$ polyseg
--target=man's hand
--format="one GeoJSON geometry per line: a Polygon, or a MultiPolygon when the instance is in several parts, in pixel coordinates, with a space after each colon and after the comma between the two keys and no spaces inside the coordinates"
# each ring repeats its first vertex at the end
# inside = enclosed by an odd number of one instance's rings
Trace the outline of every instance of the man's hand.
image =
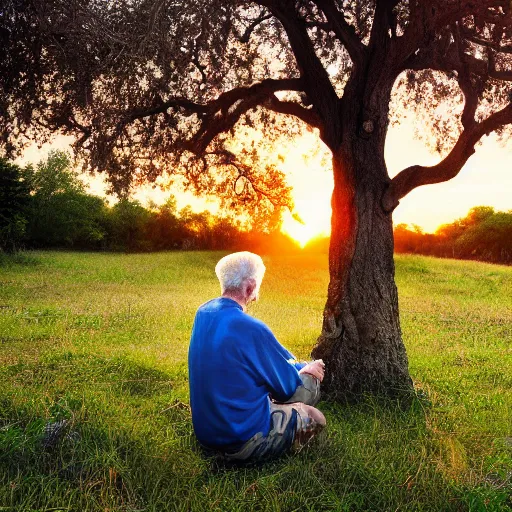
{"type": "Polygon", "coordinates": [[[311,375],[316,378],[317,378],[321,383],[324,377],[325,365],[322,359],[319,359],[309,363],[299,371],[299,374],[306,373],[311,375]]]}

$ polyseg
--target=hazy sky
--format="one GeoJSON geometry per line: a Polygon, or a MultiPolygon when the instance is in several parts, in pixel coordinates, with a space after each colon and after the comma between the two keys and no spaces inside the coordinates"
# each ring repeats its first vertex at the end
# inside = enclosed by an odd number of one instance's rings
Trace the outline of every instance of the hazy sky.
{"type": "MultiPolygon", "coordinates": [[[[419,187],[402,199],[394,214],[394,223],[416,223],[428,231],[433,231],[441,224],[450,222],[465,215],[471,207],[480,205],[493,206],[498,210],[507,211],[512,209],[512,141],[508,140],[506,145],[497,142],[496,135],[492,134],[482,139],[482,144],[476,147],[476,151],[456,177],[447,182],[419,187]]],[[[414,139],[412,125],[402,123],[402,125],[390,130],[386,147],[386,161],[391,177],[400,170],[412,164],[434,165],[441,159],[439,155],[430,153],[423,143],[414,139]]]]}
{"type": "MultiPolygon", "coordinates": [[[[507,211],[512,209],[512,144],[510,140],[506,146],[496,141],[496,136],[491,134],[476,149],[475,153],[456,177],[448,182],[419,187],[403,198],[393,214],[394,223],[417,224],[428,232],[434,232],[438,226],[465,216],[471,207],[480,205],[493,206],[498,210],[507,211]]],[[[288,173],[290,182],[293,187],[296,207],[306,224],[302,227],[288,216],[285,221],[285,228],[296,238],[308,238],[313,232],[328,231],[330,220],[330,196],[333,184],[328,154],[317,155],[305,163],[303,151],[314,144],[313,135],[309,133],[303,141],[296,141],[295,150],[286,154],[286,162],[282,165],[288,173]]],[[[386,162],[391,176],[395,175],[401,170],[413,164],[434,165],[440,160],[440,156],[429,151],[424,142],[414,138],[414,128],[412,122],[405,121],[399,126],[390,128],[385,150],[386,162]]]]}
{"type": "MultiPolygon", "coordinates": [[[[498,210],[512,210],[512,141],[504,145],[498,143],[492,133],[476,148],[476,152],[468,161],[457,177],[444,183],[419,187],[403,199],[394,213],[394,223],[416,224],[431,233],[441,224],[450,222],[466,215],[471,207],[479,205],[493,206],[498,210]]],[[[304,221],[302,225],[291,219],[291,215],[285,215],[284,230],[303,242],[317,234],[330,231],[330,199],[333,185],[329,153],[318,140],[316,133],[306,132],[303,137],[278,148],[279,153],[284,156],[284,162],[278,164],[287,175],[293,190],[296,209],[304,221]]],[[[422,141],[415,139],[413,125],[407,120],[400,125],[390,128],[385,151],[386,162],[391,176],[408,166],[415,164],[432,165],[439,161],[439,155],[431,153],[422,141]]],[[[26,150],[23,160],[35,162],[46,156],[50,148],[68,149],[71,139],[59,136],[52,146],[46,145],[40,150],[34,146],[26,150]]],[[[189,194],[177,194],[179,209],[190,203],[196,212],[212,206],[189,194]]],[[[158,203],[163,203],[170,193],[157,190],[146,189],[138,192],[135,197],[143,202],[149,197],[158,203]]],[[[105,189],[100,178],[91,181],[91,189],[93,193],[101,194],[105,189]]]]}

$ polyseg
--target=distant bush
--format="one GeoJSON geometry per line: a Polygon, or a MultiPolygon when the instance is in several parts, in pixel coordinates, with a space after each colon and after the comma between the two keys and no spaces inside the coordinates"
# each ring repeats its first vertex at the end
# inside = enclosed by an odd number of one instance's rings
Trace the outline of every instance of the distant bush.
{"type": "Polygon", "coordinates": [[[395,252],[429,255],[462,259],[471,259],[506,264],[512,264],[512,211],[506,212],[496,212],[492,207],[484,206],[479,206],[471,209],[466,217],[457,220],[450,224],[440,226],[435,234],[427,234],[417,227],[410,228],[405,224],[399,224],[394,228],[395,246],[395,252]]]}
{"type": "Polygon", "coordinates": [[[163,206],[146,208],[136,201],[125,198],[110,207],[103,198],[86,193],[85,187],[72,167],[69,155],[56,150],[35,167],[22,168],[0,159],[0,252],[14,252],[20,248],[67,248],[89,250],[106,250],[136,252],[168,250],[249,250],[267,253],[298,250],[297,243],[279,231],[278,227],[269,233],[245,229],[235,218],[216,216],[206,211],[194,213],[189,206],[177,212],[176,200],[171,196],[163,206]]]}

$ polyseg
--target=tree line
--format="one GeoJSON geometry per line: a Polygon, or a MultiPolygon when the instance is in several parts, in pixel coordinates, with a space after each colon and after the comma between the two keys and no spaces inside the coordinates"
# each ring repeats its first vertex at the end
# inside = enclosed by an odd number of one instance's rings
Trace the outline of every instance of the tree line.
{"type": "Polygon", "coordinates": [[[297,247],[296,243],[277,229],[262,232],[255,229],[249,229],[240,221],[233,217],[212,214],[206,211],[196,213],[189,207],[178,210],[175,198],[171,196],[163,206],[145,207],[137,201],[125,197],[110,207],[104,198],[89,194],[72,165],[68,153],[54,151],[36,166],[21,167],[5,159],[0,159],[0,251],[11,253],[20,249],[59,248],[82,250],[143,251],[207,249],[214,250],[250,250],[262,252],[289,250],[297,247]]]}
{"type": "MultiPolygon", "coordinates": [[[[450,223],[440,226],[435,233],[425,233],[420,226],[402,223],[394,226],[394,253],[404,253],[425,255],[445,258],[468,259],[511,265],[512,261],[512,210],[507,212],[497,211],[493,208],[488,206],[478,206],[470,209],[467,215],[450,223]]],[[[319,238],[309,242],[304,249],[311,251],[328,253],[329,238],[319,238]]]]}
{"type": "Polygon", "coordinates": [[[497,211],[493,208],[488,206],[478,206],[470,209],[466,216],[451,223],[440,226],[434,234],[425,233],[417,225],[410,228],[404,224],[399,224],[394,228],[395,246],[395,252],[419,254],[460,259],[471,259],[495,263],[512,264],[512,210],[507,212],[497,211]]]}
{"type": "MultiPolygon", "coordinates": [[[[206,211],[194,213],[189,206],[178,211],[176,199],[172,195],[165,204],[146,208],[137,201],[125,198],[110,207],[104,198],[89,194],[72,165],[68,153],[54,151],[36,166],[21,167],[0,158],[0,250],[14,253],[17,249],[58,248],[85,250],[142,251],[181,250],[252,250],[258,252],[299,250],[297,243],[279,230],[279,225],[267,232],[245,227],[234,217],[214,215],[206,211]]],[[[435,233],[426,233],[417,225],[399,224],[394,228],[394,252],[463,259],[471,259],[512,265],[512,211],[501,212],[487,206],[479,206],[471,209],[465,217],[439,227],[435,233]]],[[[328,253],[329,238],[319,238],[307,243],[305,250],[328,253]]]]}

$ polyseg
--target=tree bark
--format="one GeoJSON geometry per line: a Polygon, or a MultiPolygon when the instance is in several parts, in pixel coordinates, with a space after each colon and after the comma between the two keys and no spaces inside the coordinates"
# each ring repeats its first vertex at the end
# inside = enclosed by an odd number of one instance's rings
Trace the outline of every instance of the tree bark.
{"type": "Polygon", "coordinates": [[[323,386],[329,396],[337,400],[356,400],[366,393],[402,398],[411,395],[412,382],[408,372],[408,362],[400,327],[397,290],[394,280],[393,240],[392,217],[382,209],[382,197],[389,184],[384,158],[384,139],[388,124],[364,125],[372,132],[366,133],[361,122],[358,129],[353,117],[344,127],[352,126],[352,136],[346,133],[339,151],[333,153],[334,188],[332,199],[332,220],[329,259],[330,281],[324,315],[322,333],[312,353],[314,358],[322,358],[326,364],[326,374],[323,386]]]}

